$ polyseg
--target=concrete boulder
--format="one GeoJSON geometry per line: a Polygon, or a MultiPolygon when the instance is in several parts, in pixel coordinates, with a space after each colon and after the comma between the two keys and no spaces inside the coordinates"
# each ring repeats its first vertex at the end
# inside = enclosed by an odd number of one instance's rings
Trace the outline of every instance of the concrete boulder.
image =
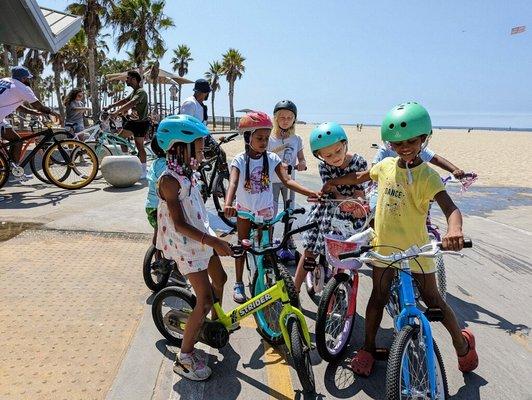
{"type": "Polygon", "coordinates": [[[122,188],[131,186],[138,182],[142,174],[142,166],[137,156],[121,155],[119,156],[107,156],[103,158],[100,166],[102,175],[107,182],[113,186],[122,188]]]}

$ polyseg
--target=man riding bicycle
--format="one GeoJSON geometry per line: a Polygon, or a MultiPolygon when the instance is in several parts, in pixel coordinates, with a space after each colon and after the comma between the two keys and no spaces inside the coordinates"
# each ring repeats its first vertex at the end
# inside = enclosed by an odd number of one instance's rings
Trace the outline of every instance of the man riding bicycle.
{"type": "Polygon", "coordinates": [[[137,71],[132,70],[127,72],[126,80],[126,84],[134,89],[130,95],[119,101],[104,108],[103,110],[106,111],[110,109],[117,108],[110,116],[114,118],[121,114],[123,115],[132,108],[134,118],[128,119],[124,126],[120,136],[125,137],[129,137],[134,136],[135,145],[138,151],[138,156],[142,165],[142,174],[141,179],[145,179],[147,172],[146,161],[147,157],[144,145],[144,141],[150,125],[150,120],[148,114],[148,97],[147,93],[141,85],[142,77],[137,71]]]}
{"type": "MultiPolygon", "coordinates": [[[[62,117],[50,108],[43,105],[38,99],[30,87],[33,76],[28,69],[22,66],[13,67],[11,71],[12,76],[0,79],[0,138],[6,140],[11,143],[21,138],[5,118],[16,110],[33,115],[52,115],[60,119],[62,117]],[[22,104],[25,102],[29,103],[32,107],[30,108],[22,104]]],[[[22,147],[22,142],[14,143],[10,146],[10,157],[18,164],[21,155],[22,147]]]]}

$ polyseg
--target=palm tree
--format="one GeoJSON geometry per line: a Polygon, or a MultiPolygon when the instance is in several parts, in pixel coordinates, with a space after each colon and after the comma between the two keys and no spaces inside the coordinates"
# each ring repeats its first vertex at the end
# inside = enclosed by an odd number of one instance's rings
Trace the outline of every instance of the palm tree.
{"type": "Polygon", "coordinates": [[[63,120],[65,117],[65,112],[62,100],[61,93],[61,74],[64,69],[66,54],[61,48],[56,54],[47,54],[47,62],[52,64],[52,69],[54,73],[54,84],[55,92],[58,103],[59,111],[63,120]]]}
{"type": "MultiPolygon", "coordinates": [[[[178,72],[179,76],[182,77],[188,73],[188,66],[190,61],[193,61],[190,48],[187,45],[183,44],[179,45],[177,49],[174,49],[174,56],[171,60],[171,64],[173,65],[173,70],[178,72]]],[[[179,83],[178,107],[180,110],[181,102],[181,89],[182,85],[179,83]]]]}
{"type": "Polygon", "coordinates": [[[223,56],[222,67],[223,65],[223,71],[229,84],[229,93],[230,115],[230,125],[231,129],[235,129],[234,114],[234,107],[233,103],[234,93],[234,87],[236,80],[241,78],[243,73],[245,72],[245,68],[244,63],[245,59],[239,51],[235,49],[230,48],[223,56]]]}
{"type": "Polygon", "coordinates": [[[99,96],[98,91],[98,77],[96,65],[97,49],[97,38],[103,26],[105,21],[107,21],[109,16],[108,11],[108,7],[114,5],[113,0],[78,0],[78,2],[70,4],[67,8],[68,11],[77,15],[83,16],[83,22],[84,30],[87,36],[87,61],[90,89],[90,93],[93,115],[98,115],[100,110],[99,96]]]}
{"type": "Polygon", "coordinates": [[[150,49],[156,54],[164,53],[164,43],[160,31],[174,26],[173,20],[163,13],[165,4],[165,0],[121,0],[119,4],[111,9],[111,23],[118,29],[117,44],[117,50],[120,51],[123,47],[133,45],[133,56],[136,64],[143,76],[144,64],[148,58],[150,49]]]}
{"type": "Polygon", "coordinates": [[[205,74],[206,79],[208,80],[212,90],[211,95],[211,105],[213,125],[213,129],[216,129],[216,123],[214,106],[215,98],[215,93],[220,89],[220,85],[219,80],[222,75],[223,77],[223,68],[222,64],[218,61],[214,61],[209,64],[209,70],[205,74]]]}
{"type": "Polygon", "coordinates": [[[27,67],[34,77],[34,83],[33,88],[35,92],[37,97],[40,98],[41,86],[41,76],[44,70],[44,59],[41,51],[34,49],[29,49],[26,54],[23,65],[27,67]]]}
{"type": "Polygon", "coordinates": [[[50,107],[53,108],[53,102],[54,84],[54,80],[53,76],[46,76],[42,81],[43,92],[44,98],[46,98],[50,107]],[[51,99],[51,104],[50,102],[51,99]]]}
{"type": "Polygon", "coordinates": [[[68,73],[71,79],[72,87],[76,86],[84,90],[85,82],[89,76],[87,67],[88,61],[88,52],[87,37],[84,31],[80,30],[75,36],[71,38],[67,44],[63,47],[62,51],[64,51],[66,55],[65,60],[65,69],[68,73]],[[74,85],[74,79],[76,79],[76,85],[74,85]]]}

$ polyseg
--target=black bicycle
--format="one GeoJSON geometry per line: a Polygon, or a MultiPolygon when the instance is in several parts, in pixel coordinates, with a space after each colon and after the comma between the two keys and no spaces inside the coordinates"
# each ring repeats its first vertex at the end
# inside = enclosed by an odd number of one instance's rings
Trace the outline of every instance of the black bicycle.
{"type": "Polygon", "coordinates": [[[236,218],[226,218],[224,215],[224,204],[227,191],[229,184],[229,170],[225,153],[222,149],[221,146],[234,140],[239,134],[235,133],[225,137],[221,137],[218,142],[210,136],[206,142],[204,152],[206,158],[200,165],[198,169],[203,183],[201,190],[204,202],[211,196],[219,216],[223,220],[225,224],[232,228],[236,228],[236,218]]]}
{"type": "Polygon", "coordinates": [[[34,176],[45,183],[51,183],[61,188],[71,190],[85,187],[94,180],[98,170],[98,158],[92,149],[84,143],[74,139],[61,139],[69,134],[63,129],[53,129],[49,124],[46,129],[10,142],[0,141],[0,188],[5,185],[11,172],[15,177],[22,177],[24,173],[24,166],[29,164],[34,176]],[[33,140],[36,146],[17,164],[10,154],[11,147],[17,143],[22,143],[33,140]],[[43,177],[36,158],[38,154],[42,154],[42,167],[43,177]],[[39,141],[35,139],[42,137],[39,141]]]}

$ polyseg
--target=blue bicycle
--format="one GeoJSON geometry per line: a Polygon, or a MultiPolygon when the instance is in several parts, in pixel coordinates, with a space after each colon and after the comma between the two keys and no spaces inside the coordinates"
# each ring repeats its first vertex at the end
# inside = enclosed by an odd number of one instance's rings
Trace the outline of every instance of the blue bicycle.
{"type": "MultiPolygon", "coordinates": [[[[446,399],[448,395],[447,379],[441,354],[433,338],[430,321],[440,321],[444,318],[442,311],[438,308],[427,308],[424,313],[417,307],[414,289],[415,284],[411,274],[410,261],[418,257],[425,257],[434,258],[442,254],[451,254],[464,256],[460,253],[451,251],[442,251],[440,241],[434,241],[421,247],[413,246],[404,251],[393,253],[387,257],[371,250],[373,246],[363,246],[357,251],[341,254],[338,259],[355,258],[362,262],[382,261],[387,263],[391,266],[396,263],[400,263],[400,267],[396,267],[396,276],[391,287],[391,297],[388,310],[394,318],[394,327],[396,335],[391,348],[388,360],[386,378],[386,398],[391,400],[402,399],[446,399]]],[[[473,243],[469,240],[464,240],[464,248],[470,248],[473,243]]]]}
{"type": "MultiPolygon", "coordinates": [[[[236,212],[239,217],[249,219],[252,224],[249,241],[242,241],[242,245],[246,247],[252,247],[259,250],[272,247],[271,227],[281,221],[288,227],[291,220],[295,219],[294,215],[306,213],[304,208],[294,209],[288,207],[272,219],[266,220],[249,212],[243,211],[236,212]]],[[[276,285],[277,280],[274,266],[278,264],[275,254],[270,253],[255,255],[248,251],[246,261],[246,267],[249,272],[249,289],[252,298],[276,285]]],[[[283,307],[282,302],[278,301],[255,313],[254,317],[257,324],[257,331],[267,342],[273,345],[281,345],[284,341],[279,324],[279,317],[283,307]]],[[[299,301],[291,275],[283,265],[279,264],[278,270],[287,287],[291,305],[295,307],[299,307],[299,301]]]]}

